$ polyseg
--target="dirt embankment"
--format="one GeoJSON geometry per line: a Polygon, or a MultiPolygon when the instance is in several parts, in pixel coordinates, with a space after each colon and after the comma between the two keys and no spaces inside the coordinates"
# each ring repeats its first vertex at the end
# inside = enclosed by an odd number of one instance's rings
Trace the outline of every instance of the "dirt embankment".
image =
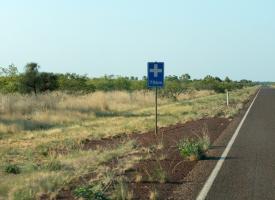
{"type": "MultiPolygon", "coordinates": [[[[156,136],[154,132],[141,133],[134,133],[130,135],[120,135],[115,137],[98,140],[88,140],[84,142],[84,149],[113,148],[129,139],[136,141],[137,148],[144,148],[148,149],[148,152],[144,153],[142,160],[131,168],[126,171],[123,175],[127,179],[129,190],[133,191],[133,199],[148,199],[151,192],[156,192],[159,199],[167,199],[172,194],[175,187],[181,185],[184,181],[184,179],[197,163],[197,161],[186,161],[180,156],[177,145],[181,139],[199,136],[205,133],[210,137],[211,143],[215,141],[220,135],[230,122],[230,119],[222,118],[208,118],[189,122],[183,124],[178,124],[163,128],[160,128],[158,136],[156,136]]],[[[58,195],[58,199],[74,199],[74,198],[70,190],[74,187],[70,187],[71,189],[64,190],[58,195]]],[[[106,165],[115,165],[115,163],[110,163],[106,165]]],[[[92,176],[87,175],[87,179],[92,176]]]]}

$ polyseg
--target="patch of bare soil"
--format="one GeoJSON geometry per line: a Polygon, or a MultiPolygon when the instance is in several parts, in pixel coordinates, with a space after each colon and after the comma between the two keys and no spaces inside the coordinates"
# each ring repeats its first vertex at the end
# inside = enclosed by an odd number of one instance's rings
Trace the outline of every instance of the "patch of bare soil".
{"type": "Polygon", "coordinates": [[[163,139],[163,144],[169,147],[174,144],[178,142],[178,140],[187,137],[193,137],[199,135],[204,131],[209,134],[211,141],[214,141],[220,133],[219,131],[224,129],[230,120],[223,118],[206,118],[195,121],[191,121],[184,124],[180,124],[172,125],[168,127],[164,127],[159,129],[159,134],[156,136],[153,131],[144,133],[123,134],[109,138],[105,138],[98,140],[89,140],[83,141],[84,145],[84,149],[110,148],[112,148],[124,142],[125,140],[132,139],[136,140],[140,146],[147,147],[151,145],[156,144],[156,142],[160,142],[160,139],[163,139]]]}
{"type": "MultiPolygon", "coordinates": [[[[158,199],[167,199],[172,194],[175,187],[183,183],[184,179],[197,163],[196,161],[186,161],[180,156],[177,145],[181,139],[199,136],[205,133],[209,136],[212,144],[216,140],[230,122],[230,119],[222,118],[208,118],[189,122],[183,124],[178,124],[163,128],[160,128],[157,137],[154,132],[140,133],[135,133],[128,135],[124,134],[111,138],[107,138],[99,140],[88,140],[84,141],[84,149],[113,148],[121,144],[129,139],[135,140],[138,147],[146,149],[142,155],[144,159],[142,160],[133,167],[125,172],[124,176],[127,178],[129,190],[133,191],[133,199],[148,199],[151,194],[156,192],[158,199]]],[[[78,185],[81,181],[76,181],[78,184],[73,184],[66,189],[62,189],[57,199],[74,199],[71,191],[74,187],[73,185],[78,185]]],[[[114,163],[107,163],[107,165],[113,167],[114,163]]],[[[87,174],[87,178],[92,177],[87,174]]]]}
{"type": "Polygon", "coordinates": [[[181,124],[161,129],[160,133],[157,137],[152,133],[147,133],[133,136],[142,147],[152,147],[155,143],[155,146],[149,154],[149,159],[143,160],[131,169],[128,170],[125,174],[128,178],[132,191],[133,189],[134,199],[148,199],[151,193],[157,192],[158,199],[167,199],[174,189],[176,185],[179,185],[183,183],[184,179],[197,163],[196,161],[186,161],[180,156],[177,145],[181,139],[199,136],[205,133],[210,137],[212,143],[223,131],[229,123],[229,120],[224,118],[209,118],[190,122],[183,125],[181,124]]]}

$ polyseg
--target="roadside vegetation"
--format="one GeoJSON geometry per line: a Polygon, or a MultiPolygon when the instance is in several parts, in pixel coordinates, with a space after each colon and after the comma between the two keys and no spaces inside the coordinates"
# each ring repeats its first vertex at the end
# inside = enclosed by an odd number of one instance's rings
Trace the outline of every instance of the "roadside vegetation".
{"type": "MultiPolygon", "coordinates": [[[[0,79],[1,90],[0,101],[0,199],[16,199],[14,200],[45,198],[45,195],[53,199],[61,190],[68,190],[73,191],[74,195],[86,199],[94,199],[117,198],[126,199],[131,197],[133,192],[128,188],[127,183],[121,175],[130,168],[144,158],[144,152],[152,150],[139,147],[134,140],[127,138],[131,133],[151,131],[154,127],[154,92],[146,89],[146,80],[139,80],[135,78],[121,78],[107,77],[96,79],[75,75],[69,75],[43,74],[38,71],[38,66],[32,63],[26,67],[26,72],[19,74],[14,66],[2,69],[4,74],[0,79]],[[116,146],[90,147],[85,146],[87,141],[100,140],[108,138],[114,138],[123,133],[126,139],[116,146]],[[123,88],[129,83],[128,89],[123,88]],[[73,182],[79,184],[71,186],[73,182]],[[110,162],[114,165],[110,168],[110,162]]],[[[236,82],[229,80],[222,81],[210,76],[202,80],[192,80],[186,75],[179,78],[171,77],[166,78],[167,87],[160,92],[159,107],[159,126],[163,127],[175,124],[204,118],[219,117],[230,118],[237,114],[244,104],[257,89],[250,81],[236,82]],[[230,107],[226,106],[225,96],[222,92],[226,89],[230,90],[230,107]]],[[[184,140],[179,146],[182,155],[188,158],[197,152],[192,149],[198,150],[197,160],[210,144],[206,136],[202,138],[184,140]]],[[[162,182],[166,181],[166,175],[160,166],[151,177],[162,182]]],[[[150,199],[156,199],[158,195],[157,191],[152,191],[150,199]]],[[[136,181],[141,179],[137,175],[136,181]]],[[[162,148],[160,144],[157,148],[162,148]]]]}
{"type": "MultiPolygon", "coordinates": [[[[41,93],[49,91],[62,91],[64,92],[77,94],[90,93],[96,91],[142,91],[147,90],[147,78],[145,77],[140,78],[136,77],[126,77],[111,75],[105,75],[104,77],[92,78],[85,75],[80,75],[72,73],[59,74],[48,72],[40,72],[40,66],[36,63],[28,63],[25,67],[25,72],[20,73],[15,65],[10,65],[7,67],[0,67],[0,93],[12,93],[16,92],[25,94],[28,93],[41,93]]],[[[191,79],[190,74],[183,74],[179,76],[165,76],[165,88],[160,91],[160,96],[163,97],[177,100],[180,95],[193,90],[211,90],[219,93],[223,93],[227,90],[233,90],[255,85],[252,81],[247,80],[233,81],[227,77],[223,80],[218,77],[215,77],[208,75],[202,79],[191,79]]]]}
{"type": "Polygon", "coordinates": [[[209,149],[210,145],[210,140],[208,135],[207,134],[203,134],[203,136],[199,136],[194,138],[187,138],[180,141],[178,146],[180,153],[182,157],[191,161],[194,161],[199,160],[204,157],[207,150],[209,149]]]}
{"type": "MultiPolygon", "coordinates": [[[[142,158],[134,155],[141,150],[131,141],[126,142],[127,138],[125,135],[125,143],[112,149],[85,150],[83,141],[112,137],[124,133],[129,134],[133,132],[143,132],[154,129],[154,105],[152,92],[138,92],[132,93],[115,91],[106,93],[100,92],[77,96],[61,93],[52,93],[33,95],[10,94],[1,96],[0,143],[0,197],[14,199],[30,199],[40,194],[57,194],[59,188],[64,187],[75,178],[88,174],[98,174],[90,180],[113,181],[108,173],[120,174],[142,158]],[[119,160],[120,166],[111,172],[104,164],[115,159],[119,160]],[[122,158],[127,155],[127,160],[122,158]]],[[[255,91],[256,87],[234,90],[230,94],[230,107],[225,106],[225,95],[207,91],[200,91],[184,96],[182,100],[175,102],[169,99],[163,98],[159,101],[159,126],[166,126],[207,117],[232,117],[242,108],[243,104],[255,91]]],[[[108,187],[108,181],[103,187],[108,187]]]]}

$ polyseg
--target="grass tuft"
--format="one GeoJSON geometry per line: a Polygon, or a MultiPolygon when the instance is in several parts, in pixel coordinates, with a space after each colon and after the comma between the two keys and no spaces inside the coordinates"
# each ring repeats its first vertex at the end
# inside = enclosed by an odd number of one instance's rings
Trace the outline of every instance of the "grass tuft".
{"type": "Polygon", "coordinates": [[[132,196],[132,192],[130,192],[127,184],[125,179],[123,177],[119,177],[117,180],[117,184],[115,185],[115,189],[113,194],[114,198],[114,199],[125,200],[130,199],[128,198],[132,196]]]}
{"type": "Polygon", "coordinates": [[[55,160],[50,160],[50,162],[48,162],[45,166],[46,169],[50,171],[58,171],[62,169],[63,167],[62,163],[58,160],[53,159],[55,160]]]}
{"type": "Polygon", "coordinates": [[[136,183],[140,183],[141,182],[143,177],[142,176],[141,174],[136,174],[135,179],[134,179],[136,183]]]}
{"type": "Polygon", "coordinates": [[[93,186],[89,185],[90,186],[85,186],[79,187],[74,190],[74,194],[77,198],[81,198],[87,200],[108,200],[108,199],[104,194],[102,191],[95,190],[95,188],[93,186]]]}
{"type": "Polygon", "coordinates": [[[158,192],[155,190],[151,191],[149,193],[149,199],[152,200],[157,200],[159,196],[158,192]]]}
{"type": "Polygon", "coordinates": [[[158,167],[160,168],[155,169],[153,173],[153,178],[154,180],[159,182],[160,183],[165,183],[167,180],[167,175],[165,171],[162,167],[158,167]]]}
{"type": "Polygon", "coordinates": [[[184,139],[181,141],[180,141],[178,146],[180,153],[182,157],[191,161],[199,160],[203,157],[205,156],[205,152],[209,149],[210,144],[210,140],[208,136],[207,135],[203,135],[203,136],[196,138],[192,138],[184,139]]]}

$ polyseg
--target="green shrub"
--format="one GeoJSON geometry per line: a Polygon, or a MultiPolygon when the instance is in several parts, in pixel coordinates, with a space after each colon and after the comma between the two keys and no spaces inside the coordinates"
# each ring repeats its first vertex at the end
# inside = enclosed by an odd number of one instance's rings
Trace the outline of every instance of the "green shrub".
{"type": "Polygon", "coordinates": [[[10,164],[5,167],[5,171],[6,173],[15,174],[20,174],[21,170],[20,170],[19,166],[18,166],[14,164],[10,164]]]}
{"type": "Polygon", "coordinates": [[[90,186],[79,187],[74,190],[74,195],[78,198],[82,198],[86,200],[108,200],[108,199],[101,191],[95,190],[93,186],[89,185],[90,186]]]}
{"type": "Polygon", "coordinates": [[[193,161],[194,160],[198,160],[202,158],[205,154],[205,153],[208,149],[210,145],[210,141],[208,136],[206,135],[204,135],[204,136],[196,138],[185,139],[181,141],[180,142],[178,146],[181,156],[183,156],[183,157],[193,161]]]}

